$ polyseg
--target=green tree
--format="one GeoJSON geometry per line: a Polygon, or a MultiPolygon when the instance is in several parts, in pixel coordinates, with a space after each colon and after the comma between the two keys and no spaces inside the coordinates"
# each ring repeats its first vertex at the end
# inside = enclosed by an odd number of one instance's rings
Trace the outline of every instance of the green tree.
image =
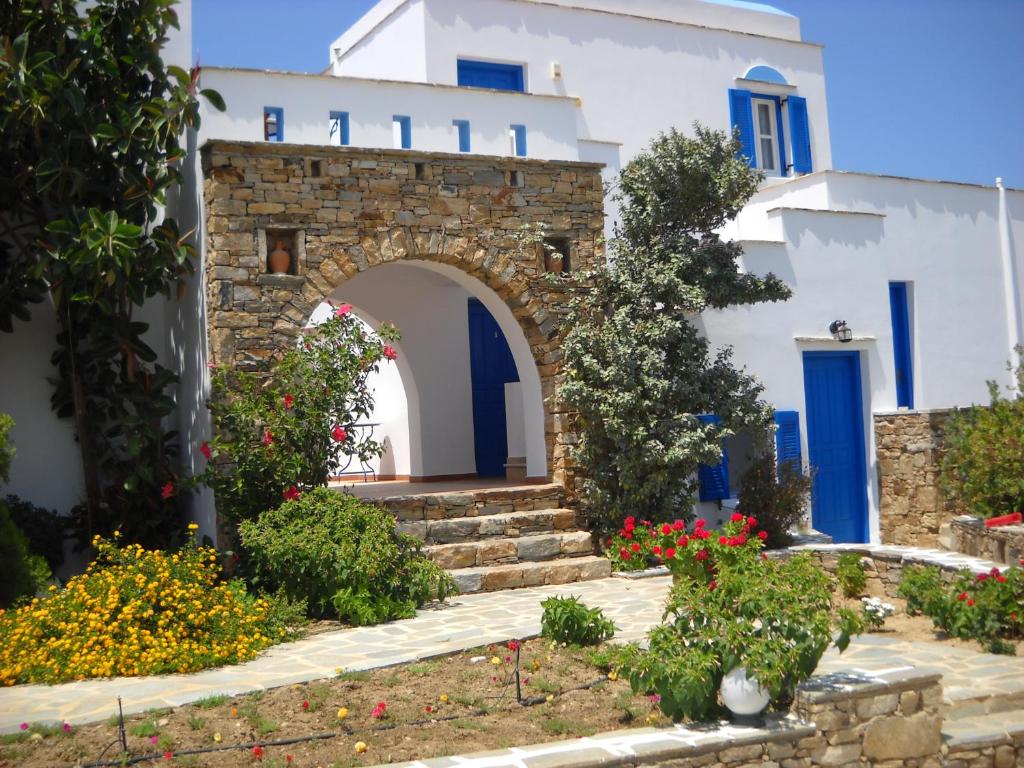
{"type": "MultiPolygon", "coordinates": [[[[947,422],[944,440],[945,450],[942,461],[943,490],[949,499],[962,503],[972,515],[982,518],[996,517],[1024,510],[1024,366],[1010,364],[1009,369],[1013,376],[1013,386],[1008,388],[1008,396],[1004,395],[996,381],[988,381],[990,403],[987,407],[977,406],[956,411],[947,422]]],[[[1018,360],[1024,355],[1024,348],[1018,347],[1015,354],[1018,360]]]]}
{"type": "Polygon", "coordinates": [[[29,320],[31,304],[50,296],[45,311],[54,311],[59,328],[53,362],[58,372],[52,402],[59,415],[73,419],[83,467],[86,499],[79,510],[83,539],[120,526],[128,539],[159,543],[176,527],[173,500],[161,498],[160,490],[176,472],[174,437],[162,424],[173,408],[174,373],[158,364],[155,352],[144,339],[148,326],[135,317],[147,299],[170,292],[191,271],[194,252],[174,220],[163,215],[167,190],[181,182],[182,132],[199,124],[198,95],[204,95],[216,108],[224,108],[219,94],[198,89],[199,70],[164,65],[161,55],[170,28],[178,27],[173,0],[15,0],[0,5],[0,212],[0,329],[11,332],[15,320],[29,320]]]}
{"type": "Polygon", "coordinates": [[[738,141],[697,125],[693,139],[672,130],[659,136],[621,171],[616,199],[620,203],[622,222],[611,245],[610,263],[580,275],[564,348],[567,377],[561,396],[577,414],[578,441],[573,453],[593,524],[607,530],[628,514],[659,520],[688,515],[695,486],[694,474],[701,463],[714,464],[721,459],[721,438],[742,430],[766,438],[772,410],[758,398],[763,388],[750,376],[732,365],[730,348],[714,350],[695,322],[703,310],[787,299],[791,290],[772,274],[762,277],[739,271],[740,245],[722,240],[716,232],[739,212],[755,191],[762,175],[737,156],[738,141]],[[721,417],[718,424],[702,423],[696,416],[713,413],[721,417]]]}

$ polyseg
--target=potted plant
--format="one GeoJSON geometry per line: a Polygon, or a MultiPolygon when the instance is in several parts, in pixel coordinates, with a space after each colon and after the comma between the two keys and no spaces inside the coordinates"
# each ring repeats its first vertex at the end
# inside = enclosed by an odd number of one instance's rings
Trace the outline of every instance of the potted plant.
{"type": "Polygon", "coordinates": [[[564,269],[564,255],[550,247],[545,247],[545,267],[548,272],[555,274],[561,274],[564,269]]]}

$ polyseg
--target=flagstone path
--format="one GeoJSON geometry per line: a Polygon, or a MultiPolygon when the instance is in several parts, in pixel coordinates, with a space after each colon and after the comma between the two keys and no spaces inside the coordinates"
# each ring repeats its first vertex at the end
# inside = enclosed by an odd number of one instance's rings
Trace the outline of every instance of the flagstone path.
{"type": "MultiPolygon", "coordinates": [[[[121,696],[126,714],[157,708],[183,705],[214,694],[236,694],[331,677],[340,669],[359,670],[388,666],[451,653],[513,638],[526,638],[540,634],[541,601],[552,595],[577,594],[588,606],[601,607],[619,628],[615,640],[622,642],[641,639],[652,625],[659,623],[671,579],[663,574],[645,578],[609,578],[583,582],[460,596],[440,606],[423,609],[415,618],[373,627],[340,629],[275,647],[249,663],[186,675],[84,681],[54,686],[26,685],[0,689],[0,733],[13,732],[23,722],[79,724],[103,720],[117,711],[117,698],[121,696]]],[[[906,667],[926,667],[941,672],[952,715],[967,718],[982,712],[1024,708],[1024,658],[997,656],[945,645],[904,641],[877,635],[858,637],[841,657],[832,648],[822,660],[818,672],[851,671],[875,672],[906,667]]],[[[905,561],[924,562],[936,561],[981,572],[992,565],[984,561],[931,550],[860,545],[856,549],[904,555],[905,561]]],[[[818,549],[844,549],[846,545],[830,545],[818,549]]]]}

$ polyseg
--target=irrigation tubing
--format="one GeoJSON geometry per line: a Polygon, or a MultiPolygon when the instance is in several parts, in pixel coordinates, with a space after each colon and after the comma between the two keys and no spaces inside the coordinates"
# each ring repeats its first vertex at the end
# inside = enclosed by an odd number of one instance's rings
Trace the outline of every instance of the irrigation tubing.
{"type": "MultiPolygon", "coordinates": [[[[285,746],[354,735],[355,731],[347,728],[337,732],[328,732],[293,738],[250,742],[174,751],[174,756],[188,756],[259,747],[268,747],[285,746]]],[[[369,732],[382,732],[409,725],[417,726],[440,722],[479,717],[489,714],[489,710],[478,708],[467,713],[419,720],[390,723],[384,723],[370,728],[369,732]]],[[[82,764],[82,768],[112,768],[163,759],[163,753],[154,753],[132,757],[82,764]]],[[[609,680],[607,674],[593,681],[559,691],[559,697],[571,692],[590,689],[609,680]]],[[[539,695],[520,700],[518,704],[527,707],[548,702],[547,695],[539,695]]]]}

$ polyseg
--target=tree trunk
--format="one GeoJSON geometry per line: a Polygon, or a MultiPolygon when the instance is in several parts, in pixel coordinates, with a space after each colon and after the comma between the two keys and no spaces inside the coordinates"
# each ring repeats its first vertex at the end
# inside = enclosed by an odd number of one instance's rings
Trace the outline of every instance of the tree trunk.
{"type": "Polygon", "coordinates": [[[74,412],[73,418],[80,451],[86,496],[86,516],[88,541],[92,541],[95,530],[96,520],[101,501],[99,467],[88,421],[86,416],[88,405],[84,381],[81,375],[81,368],[78,362],[77,338],[71,316],[70,308],[64,307],[62,322],[68,343],[69,370],[68,372],[74,412]]]}

